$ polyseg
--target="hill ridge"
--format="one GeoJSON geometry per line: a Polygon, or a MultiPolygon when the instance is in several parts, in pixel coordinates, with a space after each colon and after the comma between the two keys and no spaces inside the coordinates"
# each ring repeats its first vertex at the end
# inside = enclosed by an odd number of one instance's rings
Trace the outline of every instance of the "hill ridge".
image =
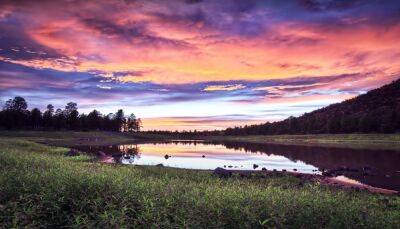
{"type": "Polygon", "coordinates": [[[371,90],[366,93],[344,101],[339,103],[332,104],[325,107],[304,114],[298,117],[290,117],[284,120],[276,122],[260,124],[242,127],[229,128],[225,130],[225,134],[230,135],[239,135],[262,134],[268,135],[273,134],[311,134],[334,133],[353,133],[357,132],[368,133],[374,132],[385,133],[391,133],[400,131],[400,78],[379,88],[371,90]]]}

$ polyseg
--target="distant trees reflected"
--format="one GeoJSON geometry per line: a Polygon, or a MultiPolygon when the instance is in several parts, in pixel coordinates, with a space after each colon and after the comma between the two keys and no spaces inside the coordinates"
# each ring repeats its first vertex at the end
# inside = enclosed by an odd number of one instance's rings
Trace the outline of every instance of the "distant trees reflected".
{"type": "Polygon", "coordinates": [[[32,110],[28,110],[28,105],[26,101],[23,97],[18,96],[13,99],[9,99],[5,104],[3,108],[0,112],[0,129],[10,129],[49,130],[99,130],[125,132],[139,132],[142,126],[141,120],[133,114],[125,116],[124,111],[121,109],[116,112],[105,115],[96,110],[91,111],[88,115],[78,113],[78,107],[77,103],[69,102],[64,109],[55,109],[53,105],[49,104],[43,113],[37,108],[33,108],[32,110]]]}

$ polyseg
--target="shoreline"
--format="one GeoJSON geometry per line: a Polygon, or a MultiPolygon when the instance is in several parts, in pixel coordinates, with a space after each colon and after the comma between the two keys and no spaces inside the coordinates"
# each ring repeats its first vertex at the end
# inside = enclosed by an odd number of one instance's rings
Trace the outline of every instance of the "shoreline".
{"type": "Polygon", "coordinates": [[[337,176],[333,177],[316,174],[312,174],[296,172],[288,171],[273,171],[269,170],[265,171],[255,170],[248,170],[226,169],[219,167],[213,170],[209,169],[194,169],[171,167],[162,165],[136,165],[130,164],[116,163],[111,155],[104,156],[96,157],[97,160],[94,160],[94,163],[98,163],[111,164],[125,166],[152,167],[158,167],[161,169],[165,168],[168,169],[174,169],[178,170],[189,171],[210,172],[211,174],[219,176],[223,178],[225,176],[222,174],[216,174],[216,169],[221,169],[227,173],[230,173],[229,177],[233,175],[241,176],[239,177],[244,178],[250,178],[254,174],[263,176],[263,178],[267,178],[273,176],[292,176],[300,179],[302,183],[307,182],[319,183],[325,186],[334,187],[340,189],[349,190],[364,190],[372,193],[388,195],[399,195],[400,193],[399,191],[388,189],[376,187],[359,182],[351,179],[344,176],[337,176]]]}

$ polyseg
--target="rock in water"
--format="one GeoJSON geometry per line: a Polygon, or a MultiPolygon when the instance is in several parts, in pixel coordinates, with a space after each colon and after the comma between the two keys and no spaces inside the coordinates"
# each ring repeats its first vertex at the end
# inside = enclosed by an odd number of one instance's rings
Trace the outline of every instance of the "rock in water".
{"type": "Polygon", "coordinates": [[[228,177],[232,176],[232,172],[228,170],[224,169],[220,167],[218,167],[214,170],[213,174],[218,176],[221,177],[228,177]]]}
{"type": "Polygon", "coordinates": [[[255,169],[259,167],[259,165],[255,164],[253,164],[253,169],[255,169]]]}
{"type": "Polygon", "coordinates": [[[120,158],[124,155],[121,153],[115,153],[111,156],[114,158],[120,158]]]}
{"type": "Polygon", "coordinates": [[[98,151],[96,154],[97,156],[102,157],[106,156],[106,154],[102,151],[98,151]]]}

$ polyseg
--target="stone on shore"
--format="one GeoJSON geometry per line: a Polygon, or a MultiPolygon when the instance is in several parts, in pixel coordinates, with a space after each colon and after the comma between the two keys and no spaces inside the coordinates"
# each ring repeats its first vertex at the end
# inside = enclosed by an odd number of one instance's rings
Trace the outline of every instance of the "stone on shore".
{"type": "Polygon", "coordinates": [[[79,151],[75,149],[72,149],[68,151],[65,155],[66,157],[70,157],[79,156],[80,155],[79,151]]]}
{"type": "Polygon", "coordinates": [[[220,167],[218,167],[214,170],[213,174],[218,176],[221,177],[228,177],[232,176],[232,172],[228,170],[224,169],[220,167]]]}

